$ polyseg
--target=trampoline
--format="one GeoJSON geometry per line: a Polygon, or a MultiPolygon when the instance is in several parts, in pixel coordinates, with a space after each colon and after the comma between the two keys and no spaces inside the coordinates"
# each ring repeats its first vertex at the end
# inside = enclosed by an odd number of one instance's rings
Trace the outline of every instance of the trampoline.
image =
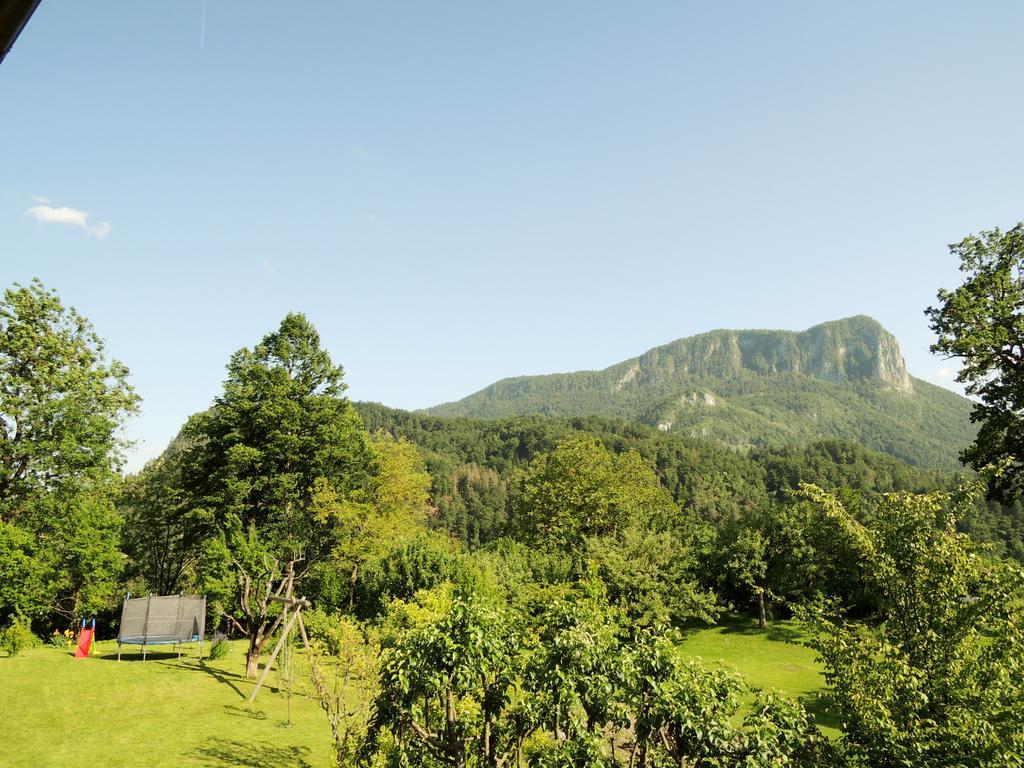
{"type": "Polygon", "coordinates": [[[133,598],[128,594],[124,600],[118,637],[118,661],[121,657],[122,645],[140,645],[144,661],[146,657],[147,646],[158,645],[174,645],[180,657],[180,646],[185,643],[198,642],[200,656],[205,628],[206,597],[181,595],[171,596],[153,596],[133,598]]]}

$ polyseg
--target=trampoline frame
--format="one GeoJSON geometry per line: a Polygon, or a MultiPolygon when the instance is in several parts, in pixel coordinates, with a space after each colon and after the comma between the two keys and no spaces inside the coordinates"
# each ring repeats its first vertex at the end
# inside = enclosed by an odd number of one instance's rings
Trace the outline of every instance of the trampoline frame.
{"type": "Polygon", "coordinates": [[[187,643],[198,643],[198,656],[202,657],[203,635],[205,629],[206,595],[201,597],[181,594],[168,596],[155,596],[151,594],[145,598],[132,598],[131,593],[127,593],[124,599],[117,641],[118,645],[118,661],[121,661],[122,645],[141,645],[142,659],[146,660],[147,646],[158,645],[174,645],[172,653],[177,652],[178,658],[182,655],[181,646],[187,643]],[[201,607],[198,613],[192,615],[193,625],[199,631],[186,634],[148,634],[150,610],[154,596],[159,599],[174,598],[178,599],[176,624],[180,626],[182,619],[182,611],[185,599],[192,601],[201,600],[201,607]],[[124,635],[124,626],[129,604],[132,600],[140,601],[146,599],[146,610],[142,623],[143,634],[124,635]]]}

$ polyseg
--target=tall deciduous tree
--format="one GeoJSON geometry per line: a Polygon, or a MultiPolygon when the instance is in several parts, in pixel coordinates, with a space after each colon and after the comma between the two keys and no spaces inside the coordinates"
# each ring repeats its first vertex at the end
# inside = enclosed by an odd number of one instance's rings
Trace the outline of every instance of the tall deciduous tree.
{"type": "Polygon", "coordinates": [[[315,515],[321,523],[330,524],[338,531],[330,562],[324,564],[331,570],[343,570],[349,572],[346,601],[348,610],[353,610],[358,581],[363,565],[372,558],[379,556],[389,541],[409,535],[421,527],[427,520],[430,481],[423,460],[415,446],[404,439],[396,440],[386,433],[377,433],[370,443],[376,473],[369,483],[369,492],[360,503],[338,492],[326,478],[318,479],[314,485],[312,501],[315,515]]]}
{"type": "Polygon", "coordinates": [[[123,560],[118,548],[120,521],[111,503],[123,444],[117,434],[126,417],[136,410],[138,398],[127,382],[128,371],[120,362],[106,360],[103,342],[89,322],[72,308],[65,308],[56,294],[36,279],[27,286],[16,285],[6,291],[0,304],[0,585],[0,614],[18,612],[33,616],[70,617],[103,607],[115,591],[123,560]]]}
{"type": "Polygon", "coordinates": [[[247,675],[256,675],[259,656],[281,619],[273,600],[296,586],[311,568],[329,556],[336,542],[337,522],[318,513],[315,494],[328,491],[356,505],[370,500],[373,457],[359,417],[343,394],[343,371],[321,347],[318,333],[302,314],[289,313],[275,331],[252,349],[240,349],[230,360],[224,390],[210,410],[194,418],[186,431],[202,442],[202,461],[197,462],[190,484],[201,490],[200,505],[212,513],[220,535],[207,548],[206,574],[228,620],[248,637],[247,675]]]}
{"type": "Polygon", "coordinates": [[[925,310],[932,328],[939,336],[931,350],[962,360],[963,366],[956,380],[965,384],[967,393],[979,397],[970,418],[981,425],[974,443],[961,453],[961,459],[977,470],[1011,456],[1015,462],[994,482],[993,489],[1004,498],[1017,494],[1024,479],[1024,222],[1004,233],[997,228],[970,236],[949,248],[960,260],[960,270],[967,275],[964,284],[952,291],[943,289],[938,292],[939,305],[925,310]]]}
{"type": "Polygon", "coordinates": [[[116,433],[126,417],[136,410],[138,399],[127,381],[128,369],[116,360],[106,361],[103,342],[89,322],[72,308],[64,308],[56,293],[47,289],[35,279],[27,286],[16,285],[5,292],[0,307],[0,521],[16,521],[31,501],[64,486],[103,477],[119,465],[121,444],[116,433]]]}
{"type": "Polygon", "coordinates": [[[158,458],[148,463],[141,472],[126,479],[118,498],[118,506],[125,523],[121,544],[129,559],[129,576],[141,580],[143,587],[157,594],[171,594],[183,590],[196,588],[195,567],[202,553],[202,545],[214,529],[212,517],[208,511],[194,510],[186,478],[189,472],[189,463],[197,459],[193,438],[179,434],[158,458]]]}

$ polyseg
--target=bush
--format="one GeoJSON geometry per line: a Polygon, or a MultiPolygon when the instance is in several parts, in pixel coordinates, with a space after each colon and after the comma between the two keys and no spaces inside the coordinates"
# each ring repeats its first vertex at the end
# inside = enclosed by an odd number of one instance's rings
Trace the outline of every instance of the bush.
{"type": "Polygon", "coordinates": [[[76,634],[74,630],[70,629],[61,630],[55,629],[48,639],[48,643],[52,646],[61,649],[67,649],[75,646],[76,634]]]}
{"type": "Polygon", "coordinates": [[[224,657],[230,649],[230,644],[226,636],[221,633],[216,633],[212,639],[208,658],[211,660],[216,660],[224,657]]]}
{"type": "Polygon", "coordinates": [[[41,644],[40,639],[31,631],[30,622],[26,618],[16,616],[12,620],[11,624],[0,631],[0,649],[6,652],[10,656],[14,656],[24,650],[35,647],[41,644]]]}

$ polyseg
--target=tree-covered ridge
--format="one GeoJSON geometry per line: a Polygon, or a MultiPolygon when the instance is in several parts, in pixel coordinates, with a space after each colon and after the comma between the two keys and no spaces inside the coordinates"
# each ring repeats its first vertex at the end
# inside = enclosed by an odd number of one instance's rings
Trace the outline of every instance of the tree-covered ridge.
{"type": "Polygon", "coordinates": [[[549,416],[599,415],[640,421],[666,431],[694,437],[706,437],[728,445],[746,447],[782,446],[824,439],[851,440],[921,466],[956,470],[958,449],[972,440],[975,430],[969,422],[970,402],[961,396],[909,376],[895,338],[873,319],[858,316],[815,326],[803,332],[755,330],[739,331],[719,330],[675,341],[602,370],[504,379],[464,399],[427,409],[432,415],[498,418],[534,413],[549,416]]]}
{"type": "MultiPolygon", "coordinates": [[[[399,410],[372,403],[354,403],[370,432],[382,430],[414,443],[423,455],[432,480],[433,524],[474,548],[504,534],[513,500],[512,479],[538,456],[552,451],[561,440],[583,432],[596,437],[615,454],[635,450],[653,468],[673,500],[702,519],[717,525],[749,515],[773,501],[784,501],[803,483],[813,483],[830,490],[847,489],[869,506],[885,493],[903,490],[917,492],[949,489],[956,486],[957,475],[951,471],[924,469],[849,441],[831,439],[806,444],[739,451],[709,440],[688,437],[630,421],[597,416],[549,418],[533,415],[483,421],[461,417],[446,418],[399,410]]],[[[992,502],[979,502],[973,512],[962,521],[962,528],[979,540],[995,543],[998,549],[1024,559],[1024,515],[1018,503],[1002,506],[992,502]]]]}

